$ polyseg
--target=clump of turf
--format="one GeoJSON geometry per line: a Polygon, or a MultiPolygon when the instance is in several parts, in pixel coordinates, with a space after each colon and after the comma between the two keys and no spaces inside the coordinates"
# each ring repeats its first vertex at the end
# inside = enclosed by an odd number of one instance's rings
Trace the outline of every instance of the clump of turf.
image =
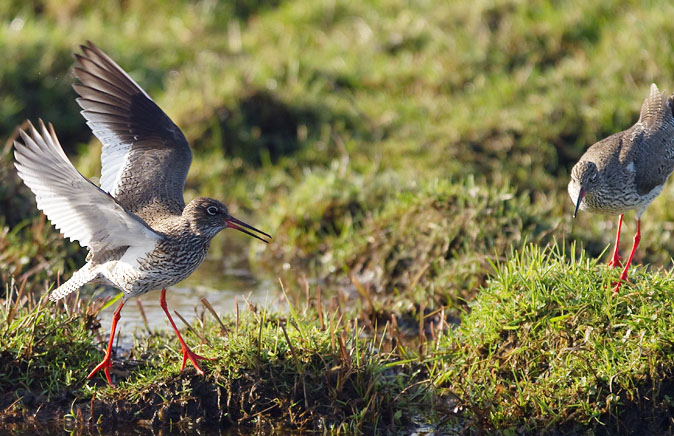
{"type": "Polygon", "coordinates": [[[191,368],[179,373],[180,357],[174,335],[152,335],[132,350],[133,355],[143,355],[147,363],[133,371],[114,390],[104,386],[95,392],[91,420],[105,426],[121,422],[138,421],[154,426],[185,425],[228,426],[254,424],[273,428],[282,425],[289,428],[332,432],[336,434],[358,432],[372,434],[403,428],[426,411],[433,399],[427,390],[430,386],[423,366],[393,346],[390,331],[379,334],[359,325],[358,321],[342,314],[339,307],[329,313],[319,308],[298,313],[292,306],[287,317],[271,313],[264,308],[251,307],[236,317],[229,316],[215,321],[203,318],[192,325],[186,337],[189,342],[204,344],[195,351],[217,360],[202,363],[207,375],[200,376],[191,368]]]}
{"type": "Polygon", "coordinates": [[[49,303],[46,297],[37,299],[23,287],[10,286],[8,296],[0,301],[0,369],[0,411],[0,422],[4,423],[23,419],[27,416],[49,416],[56,409],[61,409],[75,399],[85,382],[88,368],[99,358],[99,353],[91,339],[91,330],[98,326],[97,315],[100,305],[86,303],[78,298],[70,298],[68,304],[64,306],[49,303]]]}
{"type": "Polygon", "coordinates": [[[671,297],[674,285],[671,272],[649,272],[640,266],[631,270],[630,279],[634,284],[625,284],[617,295],[611,290],[619,272],[573,251],[566,253],[557,246],[545,249],[532,245],[496,266],[493,276],[471,305],[471,312],[463,318],[461,325],[446,337],[443,369],[437,373],[436,384],[448,390],[461,409],[465,424],[473,430],[486,431],[537,433],[594,429],[598,434],[624,432],[637,424],[655,434],[672,430],[670,420],[664,418],[671,415],[674,365],[674,304],[671,297]]]}
{"type": "Polygon", "coordinates": [[[347,312],[336,301],[325,306],[314,298],[300,310],[290,305],[286,316],[253,306],[240,313],[211,317],[204,309],[182,334],[198,353],[216,360],[202,362],[206,375],[198,375],[191,366],[181,372],[179,346],[173,332],[153,332],[138,339],[128,353],[116,352],[111,373],[117,386],[112,389],[101,375],[87,381],[86,375],[101,359],[102,351],[95,346],[90,331],[101,328],[96,318],[103,304],[84,303],[77,295],[67,297],[62,305],[49,303],[46,298],[37,300],[23,290],[12,287],[7,299],[0,299],[0,363],[5,370],[0,375],[1,408],[0,425],[17,422],[63,419],[75,426],[96,425],[108,428],[131,423],[170,428],[214,427],[245,425],[326,431],[336,434],[359,432],[378,434],[403,428],[427,418],[433,399],[425,367],[417,356],[402,345],[399,332],[386,325],[383,330],[360,324],[357,313],[347,312]]]}

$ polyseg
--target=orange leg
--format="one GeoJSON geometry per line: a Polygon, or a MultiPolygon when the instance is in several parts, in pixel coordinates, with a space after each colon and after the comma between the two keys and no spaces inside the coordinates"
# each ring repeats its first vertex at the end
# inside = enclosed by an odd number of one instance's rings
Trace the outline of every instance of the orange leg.
{"type": "Polygon", "coordinates": [[[165,299],[166,289],[162,289],[161,293],[160,304],[162,308],[165,312],[169,320],[169,321],[177,335],[180,342],[183,355],[183,359],[181,368],[181,372],[185,367],[187,359],[189,359],[199,374],[203,375],[205,373],[198,364],[196,360],[217,360],[214,358],[209,358],[198,355],[190,350],[192,349],[187,346],[179,332],[167,308],[166,300],[165,299]]]}
{"type": "Polygon", "coordinates": [[[619,281],[614,289],[614,293],[617,293],[623,281],[627,280],[627,272],[639,243],[641,238],[640,229],[640,219],[638,219],[637,224],[637,231],[634,238],[633,246],[629,257],[621,274],[619,281]]]}
{"type": "Polygon", "coordinates": [[[619,220],[617,231],[615,246],[611,261],[608,264],[609,267],[620,267],[620,261],[621,259],[618,253],[619,247],[621,228],[623,219],[623,215],[621,213],[619,220]]]}
{"type": "Polygon", "coordinates": [[[120,319],[121,315],[120,315],[122,307],[125,305],[123,300],[113,314],[113,318],[110,336],[104,359],[101,363],[95,367],[93,371],[88,375],[88,379],[91,379],[95,374],[95,373],[101,369],[103,369],[107,380],[110,386],[114,388],[114,384],[111,381],[109,370],[112,366],[112,362],[111,355],[113,342],[118,320],[120,319]]]}

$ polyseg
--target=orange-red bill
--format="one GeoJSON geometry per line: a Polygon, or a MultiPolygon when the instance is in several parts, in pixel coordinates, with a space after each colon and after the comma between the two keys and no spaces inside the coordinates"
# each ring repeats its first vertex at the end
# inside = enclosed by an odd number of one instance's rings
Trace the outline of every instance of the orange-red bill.
{"type": "Polygon", "coordinates": [[[227,227],[240,231],[258,239],[266,243],[270,242],[269,241],[245,229],[249,229],[261,234],[271,239],[271,235],[268,234],[246,223],[231,216],[229,216],[226,221],[227,227]]]}

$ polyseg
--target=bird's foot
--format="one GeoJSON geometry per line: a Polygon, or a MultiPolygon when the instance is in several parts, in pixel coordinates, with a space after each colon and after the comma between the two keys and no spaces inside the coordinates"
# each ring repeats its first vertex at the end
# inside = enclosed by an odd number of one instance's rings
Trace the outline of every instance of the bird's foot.
{"type": "Polygon", "coordinates": [[[112,366],[112,360],[110,355],[106,355],[103,361],[96,366],[86,378],[90,379],[101,369],[103,369],[108,383],[112,387],[116,386],[112,383],[110,375],[110,369],[112,366]]]}
{"type": "Polygon", "coordinates": [[[182,346],[183,358],[181,369],[181,372],[185,367],[188,358],[192,364],[200,375],[204,375],[204,372],[197,362],[199,360],[207,360],[214,361],[218,359],[214,358],[210,358],[199,355],[193,352],[190,348],[186,346],[182,346]]]}
{"type": "Polygon", "coordinates": [[[619,281],[611,285],[614,286],[613,291],[614,295],[617,294],[620,288],[623,283],[631,284],[632,283],[626,280],[624,281],[619,281]]]}
{"type": "Polygon", "coordinates": [[[621,261],[622,259],[619,255],[615,255],[607,265],[611,268],[616,267],[622,267],[621,261]]]}
{"type": "Polygon", "coordinates": [[[633,281],[632,283],[627,276],[626,274],[625,276],[621,276],[617,282],[612,283],[613,289],[614,294],[617,294],[622,284],[630,285],[633,285],[633,281]]]}

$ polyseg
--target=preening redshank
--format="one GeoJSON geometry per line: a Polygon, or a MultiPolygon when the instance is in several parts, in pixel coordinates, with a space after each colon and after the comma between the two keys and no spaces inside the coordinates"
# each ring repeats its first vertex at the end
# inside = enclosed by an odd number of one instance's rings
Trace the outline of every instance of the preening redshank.
{"type": "Polygon", "coordinates": [[[212,238],[224,228],[233,228],[266,242],[271,236],[231,216],[225,206],[215,199],[200,197],[185,205],[183,195],[185,180],[192,158],[189,145],[181,131],[126,72],[89,41],[76,56],[75,75],[80,82],[74,85],[83,114],[94,134],[103,144],[101,159],[102,169],[100,188],[79,173],[65,155],[52,126],[47,127],[40,121],[39,131],[30,123],[27,132],[20,131],[22,143],[15,140],[15,164],[19,175],[36,196],[38,206],[64,235],[89,249],[87,263],[50,294],[50,300],[59,300],[87,283],[102,283],[123,290],[123,299],[114,313],[110,337],[103,361],[89,374],[89,379],[102,368],[109,384],[113,385],[110,376],[112,345],[121,310],[128,298],[161,288],[160,303],[178,337],[183,355],[182,370],[188,358],[199,373],[204,374],[197,361],[205,358],[191,351],[181,336],[167,308],[165,297],[166,289],[189,276],[205,258],[212,238]]]}
{"type": "Polygon", "coordinates": [[[631,128],[608,137],[591,146],[572,169],[568,192],[575,205],[574,218],[578,209],[605,214],[620,214],[614,251],[609,266],[620,267],[619,249],[620,233],[624,214],[631,210],[636,210],[637,226],[632,249],[614,290],[618,291],[623,281],[627,280],[627,273],[641,238],[640,225],[641,217],[648,206],[662,190],[669,176],[674,169],[674,95],[667,98],[665,92],[661,93],[655,84],[651,84],[649,95],[643,103],[639,119],[631,128]]]}

